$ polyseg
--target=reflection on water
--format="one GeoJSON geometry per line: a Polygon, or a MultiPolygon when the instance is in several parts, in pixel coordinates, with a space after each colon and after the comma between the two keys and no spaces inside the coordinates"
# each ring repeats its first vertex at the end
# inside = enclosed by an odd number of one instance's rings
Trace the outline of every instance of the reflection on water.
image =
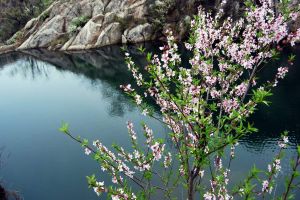
{"type": "Polygon", "coordinates": [[[73,54],[68,54],[57,52],[51,52],[43,50],[34,50],[21,53],[16,53],[4,56],[4,58],[0,58],[0,66],[5,68],[6,74],[12,77],[16,76],[20,76],[25,79],[28,80],[42,79],[47,80],[55,73],[71,72],[75,74],[83,81],[88,83],[88,87],[101,92],[102,97],[108,101],[111,104],[108,108],[109,114],[113,116],[123,116],[125,112],[132,111],[134,108],[127,97],[123,93],[118,90],[120,84],[131,82],[131,77],[124,64],[122,55],[118,47],[110,49],[104,49],[109,52],[101,51],[85,52],[73,54]],[[55,67],[55,72],[53,71],[52,67],[55,67]]]}
{"type": "MultiPolygon", "coordinates": [[[[17,188],[26,199],[36,200],[69,199],[77,200],[86,199],[97,199],[96,195],[86,187],[85,176],[98,171],[98,166],[92,160],[85,156],[79,146],[58,133],[57,128],[63,120],[69,122],[74,132],[90,139],[101,138],[104,143],[108,145],[114,142],[128,146],[128,141],[125,128],[126,121],[130,119],[138,125],[142,119],[151,125],[157,134],[163,136],[167,131],[162,125],[148,118],[143,118],[134,105],[119,89],[120,84],[133,82],[125,64],[119,46],[112,46],[97,50],[86,52],[66,53],[37,50],[8,54],[0,56],[0,147],[6,147],[4,152],[11,155],[0,170],[0,177],[9,188],[17,188]]],[[[261,107],[252,120],[256,126],[260,129],[259,133],[243,138],[237,154],[240,158],[234,166],[235,172],[232,178],[238,180],[256,162],[258,167],[266,168],[266,164],[274,153],[280,133],[284,130],[289,130],[294,145],[300,143],[300,121],[299,117],[300,89],[300,49],[295,51],[298,58],[287,79],[281,83],[279,87],[275,89],[271,107],[261,107]]],[[[141,56],[132,48],[133,53],[140,64],[144,62],[141,56]]],[[[99,173],[100,179],[109,182],[108,177],[99,173]]],[[[293,155],[292,150],[288,150],[288,157],[293,155]]],[[[149,46],[150,51],[154,46],[149,46]]]]}
{"type": "MultiPolygon", "coordinates": [[[[243,142],[248,149],[253,151],[254,150],[260,152],[271,147],[275,140],[276,142],[283,131],[288,130],[291,142],[295,145],[300,143],[300,105],[299,107],[300,99],[300,78],[300,50],[299,46],[296,50],[295,48],[292,53],[296,55],[297,58],[293,65],[290,69],[286,79],[280,82],[278,87],[273,90],[273,95],[270,99],[271,103],[269,107],[265,106],[260,106],[257,112],[254,116],[253,119],[255,126],[259,129],[258,133],[250,135],[244,138],[243,142]]],[[[270,72],[275,71],[277,66],[285,66],[287,58],[285,57],[289,54],[284,54],[281,59],[273,63],[269,63],[261,73],[262,80],[270,76],[270,72]]]]}

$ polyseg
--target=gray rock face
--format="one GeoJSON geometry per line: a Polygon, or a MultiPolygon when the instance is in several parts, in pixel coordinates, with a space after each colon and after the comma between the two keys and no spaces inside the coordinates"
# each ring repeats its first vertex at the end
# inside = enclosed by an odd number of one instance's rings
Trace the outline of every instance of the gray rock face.
{"type": "Polygon", "coordinates": [[[56,6],[52,6],[38,17],[29,21],[26,25],[23,30],[28,37],[24,38],[23,42],[18,49],[43,48],[66,50],[72,50],[89,49],[122,42],[122,36],[126,29],[126,36],[129,42],[142,42],[153,38],[150,24],[145,22],[149,20],[147,16],[148,10],[148,0],[80,0],[76,1],[67,1],[69,2],[58,1],[52,4],[56,6]]]}
{"type": "Polygon", "coordinates": [[[122,30],[121,24],[117,22],[114,22],[105,27],[101,33],[95,45],[95,47],[99,47],[104,46],[111,44],[116,44],[121,42],[122,30]]]}
{"type": "MultiPolygon", "coordinates": [[[[68,48],[69,50],[84,49],[92,48],[93,46],[91,45],[95,44],[95,41],[97,41],[98,35],[101,31],[102,25],[101,23],[97,23],[97,21],[91,20],[89,21],[88,21],[86,25],[82,28],[73,41],[70,41],[70,44],[68,48]]],[[[100,18],[104,16],[102,15],[101,15],[97,17],[100,18]]],[[[71,40],[73,39],[72,37],[71,40]]]]}
{"type": "MultiPolygon", "coordinates": [[[[63,50],[72,50],[89,49],[119,43],[134,43],[147,41],[156,39],[162,37],[162,33],[153,30],[158,27],[155,23],[156,14],[152,11],[159,8],[164,5],[156,5],[154,0],[84,0],[68,1],[58,0],[38,17],[29,21],[23,29],[24,37],[21,44],[18,48],[20,49],[43,48],[63,50]]],[[[180,0],[184,4],[194,2],[194,0],[180,0]]],[[[176,18],[172,23],[180,22],[176,18]]],[[[163,13],[167,14],[167,10],[163,13]]]]}
{"type": "Polygon", "coordinates": [[[123,43],[137,43],[145,41],[148,41],[154,38],[152,38],[154,31],[152,25],[148,24],[150,23],[144,23],[146,24],[141,24],[137,26],[132,28],[133,29],[126,29],[123,35],[122,40],[123,43]]]}
{"type": "Polygon", "coordinates": [[[63,32],[64,17],[57,15],[45,24],[37,33],[30,36],[19,48],[22,49],[33,48],[42,47],[42,48],[51,46],[50,44],[61,36],[63,32]]]}
{"type": "MultiPolygon", "coordinates": [[[[68,1],[62,0],[57,0],[46,10],[38,17],[29,21],[21,31],[23,36],[21,43],[17,45],[19,49],[44,48],[60,50],[74,50],[89,49],[119,43],[136,43],[163,38],[166,29],[172,29],[177,39],[180,39],[188,35],[189,25],[190,18],[197,12],[197,7],[203,2],[208,9],[218,9],[221,0],[201,1],[203,0],[72,0],[68,1]]],[[[235,16],[242,5],[242,1],[238,0],[228,0],[225,10],[227,10],[229,15],[235,16]]],[[[297,4],[300,0],[294,0],[297,4]]]]}

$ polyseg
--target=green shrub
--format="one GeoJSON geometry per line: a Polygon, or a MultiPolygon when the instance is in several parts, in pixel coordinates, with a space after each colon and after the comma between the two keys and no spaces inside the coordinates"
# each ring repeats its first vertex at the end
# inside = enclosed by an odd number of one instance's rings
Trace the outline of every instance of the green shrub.
{"type": "Polygon", "coordinates": [[[91,18],[88,16],[79,16],[81,17],[77,17],[72,20],[70,25],[68,29],[68,32],[72,34],[76,32],[78,28],[79,28],[83,27],[89,20],[91,18]]]}
{"type": "Polygon", "coordinates": [[[20,31],[17,32],[8,40],[6,42],[7,45],[11,45],[16,43],[22,36],[23,33],[20,31]]]}

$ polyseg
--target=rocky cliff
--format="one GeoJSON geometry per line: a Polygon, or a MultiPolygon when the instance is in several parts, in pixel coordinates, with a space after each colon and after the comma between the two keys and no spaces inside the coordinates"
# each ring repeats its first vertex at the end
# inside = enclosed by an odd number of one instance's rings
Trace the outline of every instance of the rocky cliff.
{"type": "MultiPolygon", "coordinates": [[[[209,1],[203,0],[59,0],[52,3],[52,5],[37,17],[30,20],[23,29],[19,31],[9,40],[14,42],[10,46],[0,47],[0,51],[8,51],[12,49],[17,49],[46,48],[53,50],[79,50],[95,48],[118,43],[135,43],[159,39],[163,38],[165,30],[170,28],[174,31],[177,38],[180,39],[186,36],[190,20],[197,11],[197,7],[202,4],[207,8],[218,9],[221,0],[213,0],[209,1]]],[[[244,2],[237,0],[228,0],[225,10],[230,15],[236,15],[244,2]]],[[[295,0],[296,3],[300,1],[295,0]]]]}
{"type": "Polygon", "coordinates": [[[135,43],[157,39],[163,36],[164,30],[169,27],[174,27],[177,31],[177,37],[184,37],[185,31],[191,18],[191,15],[195,13],[197,6],[196,0],[166,0],[162,1],[146,0],[81,0],[67,1],[61,0],[55,2],[39,16],[29,21],[23,29],[13,36],[12,40],[16,42],[12,47],[20,49],[41,48],[45,48],[59,50],[78,50],[95,48],[118,43],[135,43]]]}

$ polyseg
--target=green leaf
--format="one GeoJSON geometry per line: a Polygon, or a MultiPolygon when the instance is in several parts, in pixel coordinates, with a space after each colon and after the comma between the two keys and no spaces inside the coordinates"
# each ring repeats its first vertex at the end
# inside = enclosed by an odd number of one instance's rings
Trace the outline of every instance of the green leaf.
{"type": "Polygon", "coordinates": [[[60,126],[59,131],[64,133],[67,134],[68,134],[69,130],[69,124],[64,122],[63,122],[61,128],[60,126]]]}
{"type": "Polygon", "coordinates": [[[148,171],[147,170],[144,174],[145,179],[150,180],[151,180],[152,176],[152,172],[148,171]]]}
{"type": "Polygon", "coordinates": [[[148,62],[151,62],[152,57],[152,53],[147,53],[147,54],[146,58],[148,62]]]}
{"type": "Polygon", "coordinates": [[[288,61],[291,62],[295,61],[296,56],[293,54],[292,54],[288,57],[288,61]]]}
{"type": "Polygon", "coordinates": [[[251,173],[253,176],[257,176],[258,173],[263,172],[260,170],[254,165],[251,170],[251,173]]]}
{"type": "Polygon", "coordinates": [[[295,199],[295,195],[293,194],[289,194],[287,199],[289,200],[294,199],[295,199]]]}
{"type": "Polygon", "coordinates": [[[96,178],[94,174],[90,176],[86,176],[89,187],[94,187],[96,184],[96,178]]]}
{"type": "Polygon", "coordinates": [[[94,156],[94,160],[99,161],[101,158],[102,157],[98,154],[100,153],[95,153],[94,156]]]}
{"type": "Polygon", "coordinates": [[[126,52],[127,50],[127,46],[123,46],[120,48],[122,52],[126,52]]]}
{"type": "Polygon", "coordinates": [[[141,46],[137,48],[139,49],[138,50],[142,53],[144,53],[146,49],[142,46],[141,46]]]}
{"type": "Polygon", "coordinates": [[[251,8],[254,6],[253,2],[250,0],[246,0],[244,3],[246,7],[251,8]]]}
{"type": "Polygon", "coordinates": [[[258,132],[258,129],[254,127],[249,123],[248,124],[248,128],[247,126],[248,130],[248,131],[253,132],[258,132]]]}
{"type": "Polygon", "coordinates": [[[278,50],[274,49],[271,50],[272,58],[275,60],[279,60],[280,58],[280,52],[279,54],[278,50]]]}
{"type": "Polygon", "coordinates": [[[87,139],[83,139],[82,143],[81,144],[83,147],[88,146],[88,140],[87,139]]]}

